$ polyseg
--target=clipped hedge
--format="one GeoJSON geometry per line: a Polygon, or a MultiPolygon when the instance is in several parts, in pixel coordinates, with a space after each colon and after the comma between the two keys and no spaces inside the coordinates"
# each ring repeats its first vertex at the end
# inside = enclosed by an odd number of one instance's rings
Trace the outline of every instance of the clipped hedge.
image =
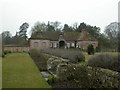
{"type": "Polygon", "coordinates": [[[7,50],[5,50],[4,52],[4,56],[5,55],[9,53],[11,53],[11,51],[7,50]]]}
{"type": "Polygon", "coordinates": [[[43,50],[42,51],[42,52],[52,55],[63,58],[64,59],[68,59],[71,61],[69,62],[75,63],[83,61],[85,61],[85,57],[80,50],[68,49],[45,49],[43,50]]]}
{"type": "Polygon", "coordinates": [[[31,49],[29,53],[33,60],[34,60],[40,71],[46,71],[47,69],[47,62],[48,58],[43,54],[39,51],[35,49],[32,49],[32,51],[31,49]]]}
{"type": "Polygon", "coordinates": [[[120,57],[119,59],[120,55],[115,55],[105,54],[101,54],[96,56],[95,55],[92,59],[91,57],[89,61],[88,60],[88,65],[96,67],[99,67],[113,70],[120,72],[120,57]]]}

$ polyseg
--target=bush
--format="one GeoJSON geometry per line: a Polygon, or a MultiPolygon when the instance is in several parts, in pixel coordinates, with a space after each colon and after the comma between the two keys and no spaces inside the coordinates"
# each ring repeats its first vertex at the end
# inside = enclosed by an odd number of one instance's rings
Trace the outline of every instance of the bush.
{"type": "Polygon", "coordinates": [[[76,53],[70,52],[69,53],[65,53],[61,54],[61,57],[65,59],[69,59],[71,61],[69,62],[75,63],[83,61],[85,61],[85,59],[84,55],[80,52],[76,53]]]}
{"type": "Polygon", "coordinates": [[[92,44],[90,44],[89,46],[88,44],[87,51],[89,55],[94,54],[94,48],[92,44]]]}
{"type": "Polygon", "coordinates": [[[115,55],[105,54],[101,54],[96,56],[95,56],[88,61],[88,65],[96,67],[99,67],[113,70],[118,71],[120,72],[120,59],[117,57],[120,57],[120,55],[115,55]]]}
{"type": "Polygon", "coordinates": [[[9,53],[11,53],[11,51],[7,50],[5,50],[4,52],[4,56],[5,55],[9,53]]]}
{"type": "Polygon", "coordinates": [[[89,66],[85,66],[78,64],[69,64],[67,65],[63,68],[59,67],[58,69],[59,73],[58,72],[59,81],[62,85],[64,82],[68,82],[66,83],[71,85],[69,86],[73,88],[75,87],[76,88],[112,88],[110,87],[115,88],[119,88],[120,86],[119,87],[120,80],[119,82],[120,78],[120,73],[115,72],[111,72],[111,71],[98,68],[91,67],[89,66]]]}
{"type": "Polygon", "coordinates": [[[34,60],[40,71],[46,71],[47,69],[47,60],[48,60],[46,56],[39,51],[34,49],[32,49],[32,51],[31,49],[29,53],[33,60],[34,60]]]}
{"type": "MultiPolygon", "coordinates": [[[[79,85],[80,88],[90,88],[90,85],[92,88],[93,86],[94,85],[91,86],[91,82],[92,83],[90,78],[88,76],[88,72],[86,67],[81,65],[76,64],[78,65],[73,64],[75,65],[71,64],[69,64],[64,68],[66,68],[65,71],[59,73],[59,81],[62,82],[71,82],[73,84],[74,82],[74,85],[70,85],[73,87],[76,86],[76,89],[79,85]]],[[[95,88],[96,83],[93,83],[95,84],[94,86],[95,88]]],[[[59,70],[61,71],[61,67],[59,70]]]]}
{"type": "Polygon", "coordinates": [[[75,63],[83,61],[85,61],[85,57],[79,49],[74,49],[76,50],[72,49],[46,49],[42,50],[42,52],[53,55],[59,57],[61,57],[65,59],[69,59],[71,61],[69,62],[75,63]]]}
{"type": "Polygon", "coordinates": [[[53,76],[49,76],[48,79],[47,83],[48,82],[50,84],[52,84],[58,82],[58,79],[57,78],[53,76]]]}
{"type": "Polygon", "coordinates": [[[100,52],[101,51],[99,46],[97,47],[96,47],[95,51],[98,52],[100,52]]]}

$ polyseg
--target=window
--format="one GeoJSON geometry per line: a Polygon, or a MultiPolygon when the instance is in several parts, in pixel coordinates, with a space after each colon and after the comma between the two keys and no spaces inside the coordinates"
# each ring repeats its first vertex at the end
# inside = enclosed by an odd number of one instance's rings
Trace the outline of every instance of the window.
{"type": "Polygon", "coordinates": [[[74,47],[74,43],[73,42],[71,46],[74,47]]]}
{"type": "Polygon", "coordinates": [[[46,42],[42,42],[42,48],[46,48],[46,42]]]}
{"type": "Polygon", "coordinates": [[[57,43],[54,43],[54,47],[57,47],[57,43]]]}
{"type": "Polygon", "coordinates": [[[50,43],[50,47],[53,47],[53,45],[54,44],[50,43]]]}
{"type": "Polygon", "coordinates": [[[38,46],[38,42],[34,42],[34,47],[37,48],[38,46]]]}
{"type": "Polygon", "coordinates": [[[81,45],[79,45],[79,48],[81,48],[81,45]]]}
{"type": "Polygon", "coordinates": [[[63,34],[60,34],[59,37],[59,39],[63,39],[63,34]]]}
{"type": "Polygon", "coordinates": [[[77,49],[79,47],[79,43],[77,43],[76,46],[77,49]]]}
{"type": "Polygon", "coordinates": [[[70,43],[67,43],[67,47],[69,48],[70,47],[70,43]]]}

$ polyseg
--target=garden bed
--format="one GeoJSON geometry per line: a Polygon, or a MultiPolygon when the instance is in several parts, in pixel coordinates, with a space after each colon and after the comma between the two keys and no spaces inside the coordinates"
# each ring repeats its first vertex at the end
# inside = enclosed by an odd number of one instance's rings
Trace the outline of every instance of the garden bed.
{"type": "MultiPolygon", "coordinates": [[[[54,88],[104,88],[113,87],[118,88],[120,84],[120,74],[111,70],[107,70],[100,68],[95,67],[91,67],[86,64],[85,65],[81,64],[77,61],[78,62],[72,62],[71,63],[72,59],[70,61],[69,58],[69,56],[76,56],[76,53],[80,52],[79,55],[82,56],[81,51],[75,50],[69,49],[71,50],[65,49],[51,49],[47,50],[42,50],[40,54],[40,51],[37,51],[39,53],[38,56],[40,57],[39,60],[42,61],[41,55],[45,58],[45,57],[47,58],[43,61],[46,61],[47,70],[48,70],[55,73],[52,74],[54,75],[47,78],[49,78],[48,83],[54,88]],[[71,62],[69,62],[66,60],[68,60],[71,62]]],[[[92,57],[88,59],[90,59],[94,56],[97,56],[95,55],[90,56],[92,57]]],[[[75,58],[73,61],[76,60],[75,58]]],[[[35,60],[34,60],[35,62],[37,61],[35,60]]],[[[38,54],[34,54],[36,55],[38,54]]]]}

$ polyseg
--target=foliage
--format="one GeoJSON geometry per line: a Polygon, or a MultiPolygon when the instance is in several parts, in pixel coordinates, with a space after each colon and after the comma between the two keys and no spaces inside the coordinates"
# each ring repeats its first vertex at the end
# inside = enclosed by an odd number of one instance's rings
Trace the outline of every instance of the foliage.
{"type": "Polygon", "coordinates": [[[54,27],[55,31],[61,31],[62,28],[61,23],[62,22],[56,21],[55,22],[51,22],[52,26],[54,27]]]}
{"type": "Polygon", "coordinates": [[[87,24],[83,22],[84,23],[80,23],[80,24],[76,30],[78,32],[83,32],[81,31],[85,30],[91,34],[92,36],[96,38],[99,37],[100,32],[100,28],[96,26],[87,25],[87,24]]]}
{"type": "Polygon", "coordinates": [[[5,50],[4,53],[4,55],[11,53],[11,51],[7,50],[5,50]]]}
{"type": "Polygon", "coordinates": [[[3,57],[2,66],[2,80],[3,78],[2,87],[5,88],[49,88],[52,86],[48,85],[48,84],[44,79],[40,73],[37,67],[33,61],[27,53],[13,53],[9,55],[7,55],[4,59],[3,57]]]}
{"type": "Polygon", "coordinates": [[[18,36],[19,35],[16,35],[12,37],[12,44],[16,45],[25,46],[23,45],[28,45],[28,40],[24,40],[23,38],[18,36]]]}
{"type": "Polygon", "coordinates": [[[14,36],[13,37],[9,31],[6,31],[2,32],[2,43],[5,45],[23,45],[21,46],[26,45],[28,45],[27,36],[26,34],[27,30],[28,26],[29,27],[28,23],[23,23],[20,27],[20,31],[15,33],[17,34],[14,36]]]}
{"type": "Polygon", "coordinates": [[[88,44],[87,51],[89,55],[94,54],[94,48],[92,44],[90,44],[89,46],[88,44]]]}
{"type": "Polygon", "coordinates": [[[98,52],[102,51],[101,50],[99,46],[97,47],[96,47],[95,51],[98,52]]]}
{"type": "Polygon", "coordinates": [[[73,28],[69,26],[67,25],[69,24],[64,24],[63,30],[61,31],[66,32],[72,32],[73,30],[73,28]]]}
{"type": "Polygon", "coordinates": [[[5,44],[11,44],[12,40],[12,37],[10,32],[9,31],[5,31],[3,32],[2,33],[2,43],[5,44]]]}
{"type": "MultiPolygon", "coordinates": [[[[65,86],[63,87],[67,87],[68,83],[72,89],[74,87],[77,88],[102,88],[115,87],[113,88],[117,87],[117,88],[119,87],[119,83],[120,75],[118,72],[114,72],[113,70],[113,72],[109,70],[99,69],[101,68],[96,68],[88,66],[84,66],[79,64],[68,64],[67,66],[63,68],[59,67],[58,69],[59,73],[58,75],[59,79],[59,83],[61,82],[62,85],[65,82],[67,82],[65,86]]],[[[61,86],[60,84],[59,87],[61,86]]]]}
{"type": "Polygon", "coordinates": [[[53,55],[64,58],[64,59],[68,59],[71,61],[69,62],[75,63],[83,61],[85,61],[85,57],[79,49],[78,50],[74,49],[76,50],[72,49],[46,49],[42,50],[42,52],[53,55]]]}
{"type": "Polygon", "coordinates": [[[48,82],[50,84],[57,83],[58,81],[58,79],[54,76],[49,76],[48,79],[47,83],[48,82]]]}
{"type": "Polygon", "coordinates": [[[80,24],[76,30],[78,32],[82,32],[82,30],[87,28],[87,25],[83,22],[81,23],[80,24]]]}
{"type": "Polygon", "coordinates": [[[82,86],[87,87],[88,85],[88,79],[87,74],[88,76],[86,68],[84,66],[80,67],[75,65],[68,65],[66,71],[67,72],[62,72],[60,75],[61,78],[60,79],[61,81],[71,81],[82,86]],[[67,76],[67,80],[66,79],[67,76]]]}
{"type": "Polygon", "coordinates": [[[118,27],[120,27],[120,24],[116,22],[113,22],[111,23],[107,26],[106,27],[104,32],[106,36],[110,42],[111,46],[110,48],[113,48],[117,50],[118,48],[117,49],[118,45],[118,39],[119,41],[118,37],[118,33],[119,31],[118,27]]]}
{"type": "Polygon", "coordinates": [[[37,32],[46,31],[61,31],[62,26],[60,25],[61,23],[57,21],[53,22],[49,22],[48,20],[48,24],[47,24],[43,22],[42,23],[40,22],[36,22],[34,26],[33,26],[31,30],[32,34],[33,36],[33,34],[37,34],[37,32]]]}
{"type": "Polygon", "coordinates": [[[96,56],[95,56],[89,59],[91,60],[88,61],[88,65],[96,67],[100,67],[109,69],[113,70],[118,71],[120,72],[120,57],[119,59],[120,55],[116,55],[106,54],[101,54],[96,56]]]}
{"type": "Polygon", "coordinates": [[[19,33],[19,38],[20,36],[23,40],[27,40],[27,34],[26,36],[27,29],[29,26],[29,24],[25,22],[25,23],[22,24],[19,29],[21,31],[17,32],[19,33]]]}
{"type": "Polygon", "coordinates": [[[118,23],[116,22],[112,22],[114,23],[110,23],[107,27],[106,25],[105,31],[104,31],[107,37],[112,40],[113,39],[117,39],[118,35],[118,23]]]}
{"type": "Polygon", "coordinates": [[[48,21],[47,30],[48,31],[55,31],[55,27],[49,24],[49,23],[48,21]]]}
{"type": "Polygon", "coordinates": [[[32,34],[33,34],[39,31],[43,31],[41,30],[46,31],[47,28],[45,23],[43,22],[44,23],[36,22],[32,28],[32,30],[31,28],[32,34]]]}
{"type": "Polygon", "coordinates": [[[48,60],[46,56],[43,56],[45,55],[40,52],[40,51],[34,49],[30,50],[30,53],[29,51],[30,55],[35,62],[41,72],[42,71],[47,70],[47,60],[48,60]]]}

